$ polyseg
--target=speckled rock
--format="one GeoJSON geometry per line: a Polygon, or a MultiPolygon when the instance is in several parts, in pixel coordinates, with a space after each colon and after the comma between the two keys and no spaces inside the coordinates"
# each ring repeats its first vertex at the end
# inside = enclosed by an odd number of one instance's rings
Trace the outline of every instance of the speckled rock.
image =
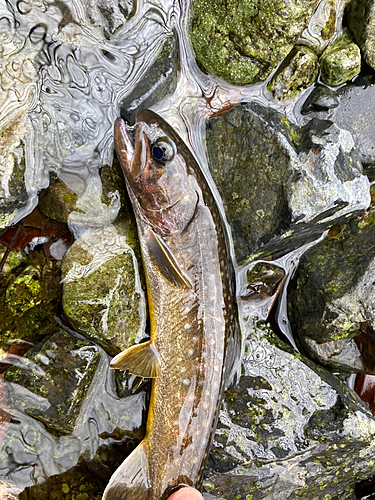
{"type": "Polygon", "coordinates": [[[252,500],[294,500],[300,498],[307,500],[353,500],[355,481],[373,476],[374,463],[373,456],[375,429],[375,421],[356,394],[345,386],[332,374],[293,352],[274,335],[270,329],[259,323],[255,326],[250,317],[242,316],[242,333],[246,339],[241,381],[226,393],[203,482],[205,490],[225,499],[252,500]]]}
{"type": "Polygon", "coordinates": [[[40,421],[51,431],[60,434],[71,434],[75,425],[82,405],[93,377],[100,358],[99,349],[85,340],[73,337],[64,331],[60,331],[45,341],[41,347],[37,346],[26,353],[20,366],[12,366],[6,371],[5,378],[6,382],[19,385],[25,388],[36,396],[34,404],[29,405],[21,396],[18,401],[16,395],[13,404],[24,410],[29,415],[40,421]]]}
{"type": "Polygon", "coordinates": [[[305,28],[310,17],[318,4],[320,0],[307,0],[276,3],[272,0],[265,0],[260,3],[256,0],[243,1],[203,0],[196,0],[193,5],[193,21],[191,38],[198,64],[207,72],[219,76],[232,84],[243,85],[266,79],[276,67],[288,54],[305,28]]]}
{"type": "Polygon", "coordinates": [[[351,0],[348,5],[346,12],[346,16],[348,25],[354,36],[354,37],[362,52],[365,60],[371,67],[375,69],[375,4],[374,0],[351,0]]]}
{"type": "MultiPolygon", "coordinates": [[[[1,328],[0,347],[7,349],[11,344],[35,343],[56,329],[55,317],[58,312],[61,294],[61,290],[58,264],[47,260],[43,250],[31,252],[27,257],[18,250],[10,252],[3,270],[3,274],[0,283],[0,320],[1,328]]],[[[0,250],[0,259],[3,255],[6,249],[0,250]]]]}
{"type": "Polygon", "coordinates": [[[359,47],[356,44],[350,31],[346,28],[338,38],[325,49],[319,60],[322,81],[328,85],[333,86],[337,86],[349,81],[360,73],[361,67],[361,55],[359,47]]]}
{"type": "Polygon", "coordinates": [[[70,248],[65,257],[62,265],[63,287],[63,306],[64,312],[76,329],[100,345],[112,355],[116,354],[142,338],[144,334],[146,311],[145,298],[139,275],[137,259],[139,255],[135,238],[135,229],[130,222],[123,221],[113,225],[109,225],[99,229],[92,229],[85,232],[70,248]]]}
{"type": "Polygon", "coordinates": [[[290,295],[288,312],[295,337],[299,339],[301,345],[308,355],[336,370],[375,374],[375,340],[373,334],[375,323],[375,294],[373,284],[375,277],[374,269],[375,253],[373,242],[375,235],[375,210],[373,206],[364,216],[351,221],[345,226],[337,226],[331,229],[324,241],[308,250],[302,258],[296,275],[297,287],[290,295]]]}
{"type": "Polygon", "coordinates": [[[50,187],[42,192],[39,198],[39,202],[38,207],[43,214],[51,219],[66,223],[68,219],[69,214],[76,209],[77,196],[67,185],[57,179],[50,187]]]}
{"type": "Polygon", "coordinates": [[[212,119],[208,123],[206,133],[210,169],[214,180],[222,197],[228,220],[231,226],[237,262],[242,265],[247,259],[253,259],[256,251],[261,256],[289,251],[316,237],[336,221],[344,221],[366,209],[370,202],[368,179],[363,174],[352,136],[329,121],[314,119],[302,128],[293,125],[285,116],[257,104],[252,103],[233,108],[225,116],[212,119]]]}
{"type": "Polygon", "coordinates": [[[274,96],[277,100],[281,100],[294,97],[313,84],[317,77],[319,72],[318,65],[318,59],[315,53],[305,46],[295,46],[278,68],[267,87],[268,90],[272,92],[274,96]]]}

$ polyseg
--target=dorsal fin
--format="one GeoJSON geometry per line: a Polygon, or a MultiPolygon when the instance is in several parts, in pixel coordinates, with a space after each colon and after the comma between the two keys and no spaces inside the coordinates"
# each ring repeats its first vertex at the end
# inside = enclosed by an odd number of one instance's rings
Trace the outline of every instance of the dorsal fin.
{"type": "Polygon", "coordinates": [[[161,274],[171,283],[176,286],[191,289],[192,286],[188,278],[184,275],[172,253],[161,238],[152,230],[149,230],[147,241],[147,245],[150,255],[161,274]]]}
{"type": "Polygon", "coordinates": [[[132,374],[145,378],[156,378],[160,373],[160,365],[159,356],[154,344],[150,339],[150,341],[130,347],[113,358],[110,366],[112,369],[127,370],[132,374]]]}

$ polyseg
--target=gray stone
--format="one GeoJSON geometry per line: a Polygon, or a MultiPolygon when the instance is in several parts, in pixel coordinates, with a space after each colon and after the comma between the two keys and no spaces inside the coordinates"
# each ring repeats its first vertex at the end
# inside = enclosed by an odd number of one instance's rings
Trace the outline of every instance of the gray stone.
{"type": "Polygon", "coordinates": [[[353,500],[356,481],[373,476],[375,420],[355,393],[342,384],[335,376],[292,351],[276,337],[270,329],[260,323],[254,324],[251,318],[242,315],[242,333],[245,338],[245,353],[242,365],[242,376],[238,385],[226,392],[223,406],[203,482],[204,489],[218,497],[242,500],[283,500],[301,498],[308,500],[353,500]]]}
{"type": "Polygon", "coordinates": [[[375,294],[373,284],[375,280],[374,266],[375,252],[373,245],[375,234],[375,210],[373,206],[366,214],[349,222],[346,226],[334,226],[324,241],[309,249],[302,258],[296,275],[297,287],[289,296],[289,315],[295,338],[299,339],[300,344],[306,353],[311,357],[335,370],[351,372],[361,372],[375,374],[375,340],[374,336],[375,318],[375,294]]]}
{"type": "Polygon", "coordinates": [[[303,127],[294,126],[287,117],[255,103],[235,107],[224,116],[212,119],[208,122],[206,134],[210,169],[214,180],[222,197],[228,221],[231,226],[237,262],[242,265],[246,260],[265,255],[285,253],[322,234],[324,229],[340,221],[345,221],[366,209],[370,202],[368,179],[363,174],[352,136],[329,121],[314,119],[303,127]]]}

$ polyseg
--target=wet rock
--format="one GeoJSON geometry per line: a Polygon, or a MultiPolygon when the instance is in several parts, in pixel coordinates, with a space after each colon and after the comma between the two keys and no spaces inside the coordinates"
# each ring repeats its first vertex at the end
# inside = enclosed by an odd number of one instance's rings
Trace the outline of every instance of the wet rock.
{"type": "Polygon", "coordinates": [[[100,358],[99,349],[85,340],[76,338],[62,330],[44,342],[41,347],[37,346],[26,353],[20,366],[12,366],[5,372],[5,381],[25,388],[38,397],[30,405],[21,397],[17,402],[17,394],[12,404],[17,406],[31,416],[42,422],[51,431],[60,434],[70,434],[75,426],[82,405],[91,383],[100,358]]]}
{"type": "MultiPolygon", "coordinates": [[[[85,465],[85,475],[81,467],[76,468],[77,478],[81,473],[87,478],[83,482],[86,493],[89,489],[88,470],[92,471],[90,481],[95,485],[94,474],[106,481],[116,467],[138,443],[143,438],[146,412],[146,394],[144,390],[133,392],[131,386],[121,400],[115,393],[113,374],[109,368],[109,357],[101,348],[78,336],[60,331],[59,335],[68,335],[72,344],[61,342],[59,349],[49,341],[50,349],[45,348],[46,344],[41,344],[41,351],[34,350],[32,359],[18,357],[16,366],[12,369],[19,373],[24,385],[9,381],[5,382],[6,397],[9,402],[7,409],[11,417],[7,423],[6,438],[0,441],[0,479],[17,485],[20,489],[40,485],[50,479],[45,488],[32,488],[28,492],[32,498],[53,498],[51,488],[61,483],[63,473],[79,465],[85,465]],[[53,380],[60,381],[65,378],[66,383],[60,394],[66,393],[67,399],[58,399],[59,388],[53,380]],[[67,434],[68,428],[61,429],[61,419],[68,418],[68,426],[76,418],[73,430],[67,434]],[[53,353],[56,357],[46,365],[47,360],[53,353]],[[74,415],[77,401],[81,409],[74,415]],[[97,362],[95,374],[89,372],[97,362]],[[46,415],[50,417],[47,428],[46,415]],[[71,391],[75,383],[77,391],[71,391]],[[46,389],[49,395],[44,397],[46,389]]],[[[71,483],[62,482],[71,487],[71,494],[77,495],[76,500],[82,500],[77,491],[78,485],[71,473],[71,483]]],[[[62,490],[53,492],[60,494],[62,490]]]]}
{"type": "Polygon", "coordinates": [[[339,100],[334,91],[324,85],[318,84],[310,94],[303,105],[301,112],[303,114],[308,114],[312,112],[319,113],[317,112],[328,111],[335,108],[339,105],[339,100]]]}
{"type": "Polygon", "coordinates": [[[282,280],[285,275],[285,273],[283,269],[272,264],[270,264],[263,262],[265,263],[257,263],[254,267],[247,271],[246,275],[248,284],[241,294],[241,298],[250,300],[263,299],[266,297],[272,296],[275,290],[282,280]]]}
{"type": "Polygon", "coordinates": [[[353,500],[355,481],[373,476],[373,442],[375,430],[375,421],[358,397],[332,374],[293,352],[274,335],[270,329],[259,323],[255,326],[249,317],[242,316],[242,332],[245,337],[245,352],[240,383],[226,393],[203,483],[205,490],[223,498],[245,500],[282,500],[300,498],[308,500],[353,500]]]}
{"type": "Polygon", "coordinates": [[[361,67],[361,55],[359,47],[354,42],[352,35],[348,29],[345,29],[339,37],[325,49],[319,60],[322,81],[328,85],[333,86],[337,86],[349,81],[360,73],[361,67]]]}
{"type": "Polygon", "coordinates": [[[1,481],[0,482],[0,493],[2,500],[17,500],[19,499],[19,495],[22,491],[14,485],[1,481]]]}
{"type": "Polygon", "coordinates": [[[48,189],[44,190],[40,196],[38,207],[43,214],[51,219],[66,223],[68,219],[69,214],[75,210],[78,196],[62,182],[57,179],[48,189]]]}
{"type": "Polygon", "coordinates": [[[291,1],[286,4],[282,2],[277,4],[271,0],[264,1],[261,5],[255,0],[236,2],[226,2],[222,0],[200,0],[193,3],[193,22],[191,38],[197,61],[201,68],[207,72],[219,76],[232,84],[244,85],[266,79],[276,67],[288,54],[307,25],[309,19],[319,2],[315,0],[291,1]]]}
{"type": "MultiPolygon", "coordinates": [[[[32,344],[39,341],[42,337],[51,333],[56,329],[55,317],[59,308],[61,292],[59,269],[57,264],[46,259],[43,249],[32,252],[26,256],[17,250],[11,251],[6,260],[3,270],[3,278],[0,282],[0,316],[1,332],[0,347],[6,350],[13,344],[32,344]]],[[[5,250],[0,251],[0,256],[4,256],[5,250]]]]}
{"type": "Polygon", "coordinates": [[[278,68],[267,88],[271,92],[277,100],[281,100],[294,97],[314,83],[318,75],[318,59],[315,53],[305,46],[295,46],[290,53],[278,68]]]}
{"type": "Polygon", "coordinates": [[[374,0],[351,0],[346,10],[346,16],[348,25],[354,36],[354,37],[362,52],[365,60],[371,67],[375,69],[375,4],[374,0]]]}
{"type": "Polygon", "coordinates": [[[341,31],[342,27],[342,20],[344,12],[344,8],[348,0],[321,0],[310,20],[308,25],[302,34],[300,40],[305,45],[309,46],[316,54],[320,55],[335,35],[341,31]]]}
{"type": "Polygon", "coordinates": [[[289,315],[294,334],[310,357],[337,370],[353,372],[362,372],[375,374],[375,338],[374,334],[375,318],[373,281],[375,280],[374,267],[375,252],[373,246],[375,231],[375,210],[373,206],[363,217],[353,220],[346,225],[332,228],[324,241],[309,249],[301,259],[296,275],[297,287],[289,296],[289,315]]]}
{"type": "Polygon", "coordinates": [[[336,221],[342,221],[365,210],[370,202],[367,178],[363,175],[351,135],[328,120],[312,120],[303,127],[294,126],[285,116],[254,103],[235,107],[226,116],[210,119],[206,133],[210,168],[214,180],[222,197],[228,220],[231,226],[237,260],[241,265],[256,252],[260,255],[285,252],[315,238],[336,221]]]}
{"type": "Polygon", "coordinates": [[[62,264],[63,288],[63,306],[64,312],[69,320],[76,329],[100,345],[112,355],[116,354],[142,338],[144,333],[146,311],[145,298],[139,275],[137,260],[139,256],[134,227],[129,222],[123,221],[113,225],[109,225],[99,229],[91,229],[85,232],[72,246],[67,253],[62,264]]]}
{"type": "Polygon", "coordinates": [[[372,125],[374,119],[375,101],[375,78],[373,70],[366,68],[356,80],[354,83],[345,85],[335,93],[341,105],[335,110],[333,119],[338,126],[351,132],[353,136],[364,167],[365,171],[371,178],[375,178],[375,131],[372,125]]]}
{"type": "Polygon", "coordinates": [[[135,122],[135,118],[138,111],[149,108],[155,103],[159,101],[167,95],[172,94],[176,87],[177,83],[177,73],[179,65],[179,51],[177,35],[174,32],[173,35],[167,38],[156,59],[142,78],[138,85],[132,91],[122,102],[120,112],[122,118],[132,126],[135,122]]]}
{"type": "Polygon", "coordinates": [[[85,10],[91,24],[101,30],[106,38],[110,38],[113,33],[120,27],[135,13],[135,5],[133,0],[88,0],[85,10]]]}

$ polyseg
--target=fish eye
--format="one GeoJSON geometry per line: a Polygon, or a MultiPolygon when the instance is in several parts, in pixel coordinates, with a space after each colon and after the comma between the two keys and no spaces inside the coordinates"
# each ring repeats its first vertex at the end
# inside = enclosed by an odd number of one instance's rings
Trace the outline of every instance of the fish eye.
{"type": "Polygon", "coordinates": [[[163,139],[159,139],[158,141],[151,146],[151,153],[154,159],[159,162],[166,162],[172,160],[175,155],[175,148],[174,144],[170,142],[163,139]]]}

